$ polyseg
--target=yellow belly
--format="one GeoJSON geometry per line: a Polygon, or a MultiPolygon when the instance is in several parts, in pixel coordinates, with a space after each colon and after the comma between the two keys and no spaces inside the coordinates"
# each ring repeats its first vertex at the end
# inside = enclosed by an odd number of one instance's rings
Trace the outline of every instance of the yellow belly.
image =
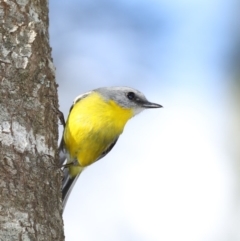
{"type": "Polygon", "coordinates": [[[133,110],[122,108],[113,101],[106,101],[97,93],[94,92],[89,95],[75,104],[69,115],[64,132],[64,138],[65,146],[70,156],[70,160],[77,159],[80,166],[85,167],[96,161],[98,158],[108,147],[122,132],[126,123],[133,115],[133,110]]]}

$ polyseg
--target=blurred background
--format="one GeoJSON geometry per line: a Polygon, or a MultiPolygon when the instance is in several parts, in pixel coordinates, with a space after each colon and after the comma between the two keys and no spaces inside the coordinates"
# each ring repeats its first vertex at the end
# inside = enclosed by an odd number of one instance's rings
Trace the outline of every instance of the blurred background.
{"type": "Polygon", "coordinates": [[[79,178],[65,209],[64,216],[66,241],[197,241],[240,241],[240,93],[239,74],[240,50],[238,1],[234,0],[116,0],[70,0],[66,1],[50,0],[50,37],[59,91],[60,108],[66,117],[73,100],[76,96],[92,89],[104,86],[130,86],[143,92],[150,101],[161,104],[165,108],[145,111],[128,123],[123,134],[114,148],[105,158],[86,169],[79,178]]]}

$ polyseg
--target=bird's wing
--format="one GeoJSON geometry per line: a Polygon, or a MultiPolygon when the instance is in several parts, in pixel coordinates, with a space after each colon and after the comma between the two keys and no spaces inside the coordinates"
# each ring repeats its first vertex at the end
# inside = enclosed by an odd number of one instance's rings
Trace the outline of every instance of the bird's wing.
{"type": "Polygon", "coordinates": [[[115,145],[119,137],[115,139],[102,153],[96,161],[100,160],[102,158],[108,154],[112,149],[115,145]]]}
{"type": "MultiPolygon", "coordinates": [[[[66,160],[67,156],[64,144],[63,134],[62,137],[60,144],[58,148],[59,154],[59,162],[61,166],[63,165],[66,160]]],[[[69,115],[71,111],[72,110],[74,105],[78,102],[85,98],[86,97],[91,93],[91,91],[80,95],[76,97],[71,107],[70,106],[69,115]]],[[[60,121],[64,128],[65,128],[66,124],[66,123],[63,113],[60,111],[58,111],[58,116],[60,121]]]]}
{"type": "MultiPolygon", "coordinates": [[[[69,170],[66,166],[63,171],[64,175],[62,185],[62,191],[63,207],[63,211],[65,207],[68,199],[73,188],[82,171],[85,169],[83,167],[81,171],[77,176],[73,177],[72,178],[69,174],[69,170]]],[[[102,152],[102,153],[96,161],[100,160],[102,158],[108,154],[112,149],[116,143],[118,139],[117,137],[107,148],[107,149],[102,152]]],[[[74,165],[73,163],[72,165],[74,165]]]]}

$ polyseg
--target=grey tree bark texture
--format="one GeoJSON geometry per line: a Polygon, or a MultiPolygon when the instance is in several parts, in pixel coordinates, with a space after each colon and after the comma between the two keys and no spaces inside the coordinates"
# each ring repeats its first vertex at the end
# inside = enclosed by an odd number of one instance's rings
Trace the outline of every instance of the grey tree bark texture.
{"type": "Polygon", "coordinates": [[[48,23],[48,0],[0,0],[0,7],[0,122],[0,241],[28,241],[39,240],[50,241],[55,240],[59,241],[64,240],[62,214],[61,191],[61,173],[57,159],[57,144],[58,134],[57,115],[53,108],[58,108],[57,87],[55,80],[55,72],[51,57],[51,50],[49,46],[48,23]]]}

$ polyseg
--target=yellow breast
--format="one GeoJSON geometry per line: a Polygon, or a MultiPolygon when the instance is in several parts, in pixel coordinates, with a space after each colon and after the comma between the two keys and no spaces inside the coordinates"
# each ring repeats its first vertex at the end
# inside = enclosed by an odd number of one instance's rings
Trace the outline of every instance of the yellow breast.
{"type": "Polygon", "coordinates": [[[122,132],[127,121],[133,116],[133,112],[131,109],[127,109],[120,106],[113,101],[107,101],[102,98],[100,94],[93,92],[75,104],[69,115],[64,132],[64,138],[65,146],[69,154],[71,159],[77,159],[80,165],[84,167],[96,161],[101,154],[122,132]]]}

